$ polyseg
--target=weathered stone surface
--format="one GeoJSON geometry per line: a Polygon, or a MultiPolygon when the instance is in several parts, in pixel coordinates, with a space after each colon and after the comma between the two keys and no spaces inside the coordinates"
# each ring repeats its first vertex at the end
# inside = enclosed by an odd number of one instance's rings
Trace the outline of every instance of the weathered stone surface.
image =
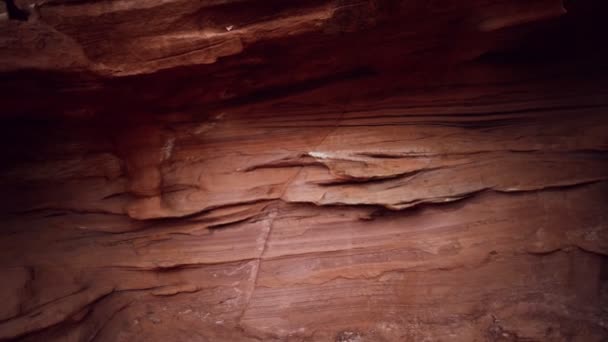
{"type": "Polygon", "coordinates": [[[565,9],[561,1],[315,1],[256,3],[252,1],[16,1],[32,14],[27,21],[15,21],[0,13],[0,44],[6,48],[0,60],[1,138],[0,263],[0,340],[56,341],[604,341],[608,336],[608,80],[605,47],[596,46],[603,4],[589,0],[565,9]]]}
{"type": "MultiPolygon", "coordinates": [[[[257,44],[302,35],[335,35],[395,24],[395,19],[401,14],[413,19],[419,16],[433,16],[433,25],[460,19],[466,13],[465,25],[459,28],[462,38],[476,32],[489,32],[524,23],[559,16],[566,12],[560,0],[493,2],[475,1],[466,3],[455,1],[444,4],[387,0],[349,1],[293,1],[288,4],[281,1],[270,1],[263,4],[253,1],[207,1],[201,2],[180,0],[112,1],[74,1],[52,0],[47,1],[24,1],[20,4],[33,13],[29,21],[23,22],[10,21],[5,13],[2,19],[3,41],[5,52],[0,62],[1,71],[30,68],[54,70],[87,69],[97,73],[113,75],[127,75],[152,72],[178,66],[214,63],[220,58],[239,54],[257,44]]],[[[385,40],[407,37],[408,33],[401,30],[401,26],[416,28],[415,34],[429,35],[438,29],[420,23],[410,24],[402,21],[385,40]]]]}

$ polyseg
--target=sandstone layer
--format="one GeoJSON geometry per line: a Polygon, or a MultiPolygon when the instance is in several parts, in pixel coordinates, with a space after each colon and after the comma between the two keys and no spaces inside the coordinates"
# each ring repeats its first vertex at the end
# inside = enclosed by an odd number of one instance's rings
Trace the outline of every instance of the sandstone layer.
{"type": "Polygon", "coordinates": [[[608,56],[601,42],[605,5],[599,0],[565,4],[558,0],[518,1],[333,1],[51,0],[14,2],[30,15],[24,22],[0,13],[1,146],[3,158],[0,170],[2,227],[0,231],[0,340],[51,341],[602,341],[608,338],[608,56]]]}

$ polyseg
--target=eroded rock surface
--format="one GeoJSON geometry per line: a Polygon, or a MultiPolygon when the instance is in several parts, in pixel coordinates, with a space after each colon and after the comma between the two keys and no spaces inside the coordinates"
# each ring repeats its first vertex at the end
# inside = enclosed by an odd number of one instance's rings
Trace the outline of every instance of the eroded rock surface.
{"type": "Polygon", "coordinates": [[[604,341],[608,336],[608,81],[604,49],[576,43],[580,37],[592,37],[601,4],[591,1],[570,9],[559,1],[456,1],[444,3],[419,1],[305,1],[257,3],[250,1],[100,1],[15,2],[32,14],[26,22],[0,18],[0,40],[7,48],[0,59],[2,99],[6,115],[2,117],[2,227],[0,231],[0,340],[57,341],[604,341]]]}

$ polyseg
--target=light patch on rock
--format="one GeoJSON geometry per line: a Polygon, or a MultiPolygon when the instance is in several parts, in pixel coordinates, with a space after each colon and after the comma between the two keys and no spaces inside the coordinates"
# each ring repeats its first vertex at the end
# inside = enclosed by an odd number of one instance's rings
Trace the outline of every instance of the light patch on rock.
{"type": "Polygon", "coordinates": [[[358,332],[352,331],[341,331],[336,337],[336,342],[363,342],[362,334],[358,332]]]}
{"type": "Polygon", "coordinates": [[[169,140],[168,138],[162,148],[162,156],[163,160],[167,160],[171,157],[172,153],[174,147],[175,139],[174,137],[170,137],[169,140]]]}
{"type": "Polygon", "coordinates": [[[331,159],[331,155],[328,154],[324,152],[319,152],[311,151],[313,152],[308,152],[308,155],[314,158],[323,159],[331,159]]]}

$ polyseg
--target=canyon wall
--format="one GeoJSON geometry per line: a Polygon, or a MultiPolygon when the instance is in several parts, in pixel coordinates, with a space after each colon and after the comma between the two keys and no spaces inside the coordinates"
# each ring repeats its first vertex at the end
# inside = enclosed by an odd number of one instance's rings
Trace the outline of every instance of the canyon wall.
{"type": "Polygon", "coordinates": [[[287,2],[159,0],[96,1],[15,2],[31,15],[24,21],[0,17],[0,42],[5,49],[0,59],[1,148],[0,315],[0,340],[52,341],[604,341],[608,336],[608,57],[601,41],[605,3],[585,0],[567,7],[560,1],[299,1],[287,2]]]}

